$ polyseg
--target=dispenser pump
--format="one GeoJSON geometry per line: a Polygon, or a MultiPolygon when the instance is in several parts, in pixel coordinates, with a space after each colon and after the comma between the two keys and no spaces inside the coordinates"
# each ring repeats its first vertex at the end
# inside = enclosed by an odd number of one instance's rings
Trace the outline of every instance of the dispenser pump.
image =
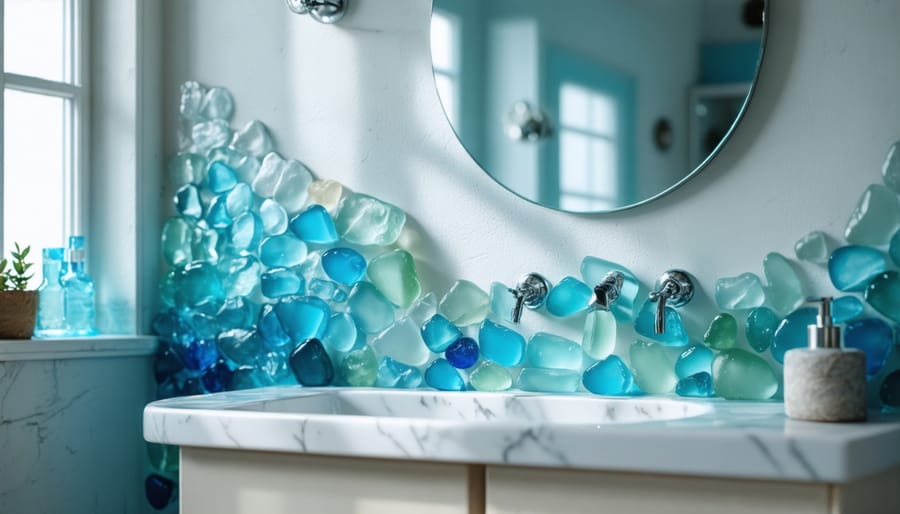
{"type": "Polygon", "coordinates": [[[813,300],[819,303],[816,325],[808,325],[808,344],[810,349],[827,348],[836,349],[841,347],[841,337],[840,328],[832,323],[831,307],[832,297],[825,297],[813,300]]]}

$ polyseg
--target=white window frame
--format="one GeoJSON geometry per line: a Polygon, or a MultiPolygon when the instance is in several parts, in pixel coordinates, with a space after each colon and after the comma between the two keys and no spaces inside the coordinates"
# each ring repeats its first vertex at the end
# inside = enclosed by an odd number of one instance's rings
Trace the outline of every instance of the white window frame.
{"type": "Polygon", "coordinates": [[[453,97],[453,112],[447,111],[446,104],[442,103],[448,118],[454,126],[459,127],[461,120],[461,101],[460,97],[462,93],[461,76],[461,44],[462,22],[461,17],[457,14],[446,10],[434,9],[433,17],[439,16],[447,21],[450,27],[450,39],[449,43],[452,48],[453,61],[448,68],[433,65],[434,76],[445,78],[450,83],[453,97]]]}

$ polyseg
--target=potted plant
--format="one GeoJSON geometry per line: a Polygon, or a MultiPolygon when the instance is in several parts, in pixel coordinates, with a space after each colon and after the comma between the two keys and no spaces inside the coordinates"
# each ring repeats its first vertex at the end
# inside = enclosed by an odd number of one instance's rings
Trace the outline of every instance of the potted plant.
{"type": "Polygon", "coordinates": [[[26,290],[29,281],[33,275],[28,273],[33,264],[25,261],[30,252],[30,245],[21,250],[19,243],[15,243],[15,250],[11,252],[12,259],[11,264],[6,258],[0,259],[0,339],[28,339],[32,337],[35,325],[39,296],[36,290],[26,290]]]}

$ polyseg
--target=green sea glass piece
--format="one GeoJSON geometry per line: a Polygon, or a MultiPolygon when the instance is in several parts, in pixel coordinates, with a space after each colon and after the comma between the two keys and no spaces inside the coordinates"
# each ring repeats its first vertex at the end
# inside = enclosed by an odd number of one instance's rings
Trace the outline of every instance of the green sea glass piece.
{"type": "Polygon", "coordinates": [[[483,361],[473,370],[469,373],[469,381],[472,388],[478,391],[503,391],[509,389],[512,385],[512,378],[510,372],[504,367],[498,364],[488,361],[483,361]]]}
{"type": "Polygon", "coordinates": [[[406,316],[412,320],[420,327],[435,315],[437,311],[437,300],[434,292],[428,292],[420,297],[411,305],[407,311],[406,316]]]}
{"type": "Polygon", "coordinates": [[[745,273],[735,277],[720,278],[716,283],[715,290],[715,299],[718,306],[721,310],[731,311],[756,308],[762,305],[765,301],[765,291],[759,277],[752,273],[745,273]]]}
{"type": "Polygon", "coordinates": [[[896,322],[900,323],[900,274],[896,271],[888,271],[875,277],[870,283],[865,291],[865,301],[877,311],[883,315],[896,322]]]}
{"type": "Polygon", "coordinates": [[[582,342],[582,347],[585,353],[594,359],[600,360],[604,359],[613,353],[616,344],[617,330],[616,320],[614,316],[611,312],[598,309],[590,311],[586,316],[582,342]]]}
{"type": "Polygon", "coordinates": [[[738,349],[723,350],[713,361],[713,383],[716,394],[725,399],[732,400],[765,400],[774,396],[778,389],[778,380],[770,364],[754,354],[738,349]]]}
{"type": "Polygon", "coordinates": [[[407,308],[417,299],[421,292],[421,287],[412,255],[407,251],[398,249],[380,255],[371,260],[368,265],[367,274],[370,282],[393,304],[402,308],[407,308]]]}
{"type": "Polygon", "coordinates": [[[370,387],[374,385],[377,379],[378,367],[378,362],[374,351],[367,345],[346,354],[339,367],[339,374],[342,382],[349,386],[358,387],[370,387]]]}
{"type": "Polygon", "coordinates": [[[422,337],[419,327],[410,318],[402,318],[376,337],[371,344],[372,348],[380,354],[386,355],[399,362],[411,366],[419,366],[425,364],[431,354],[422,337]]]}
{"type": "Polygon", "coordinates": [[[527,368],[523,368],[520,373],[516,382],[517,387],[523,391],[536,392],[559,393],[570,393],[575,392],[578,387],[580,377],[580,373],[571,370],[557,369],[527,368]]]}
{"type": "Polygon", "coordinates": [[[826,235],[820,231],[814,231],[809,233],[796,242],[794,248],[797,259],[818,264],[823,264],[827,262],[828,258],[828,245],[826,235]]]}
{"type": "Polygon", "coordinates": [[[721,313],[714,318],[710,324],[704,336],[704,343],[711,348],[718,350],[723,350],[732,348],[736,345],[737,339],[737,321],[731,314],[725,313],[721,313]]]}
{"type": "Polygon", "coordinates": [[[747,317],[746,326],[746,335],[749,345],[756,351],[761,353],[768,349],[772,343],[774,335],[780,321],[779,317],[770,309],[766,307],[761,307],[751,310],[747,317]]]}
{"type": "Polygon", "coordinates": [[[900,212],[896,192],[880,184],[874,184],[869,186],[863,194],[856,208],[851,215],[845,230],[845,238],[850,244],[869,245],[877,246],[888,243],[890,238],[900,226],[900,212]]]}
{"type": "Polygon", "coordinates": [[[639,340],[632,344],[629,352],[632,371],[635,383],[642,391],[648,394],[667,394],[673,391],[678,381],[677,377],[674,371],[674,361],[667,352],[665,347],[657,343],[641,341],[639,340]]]}
{"type": "Polygon", "coordinates": [[[768,284],[766,291],[766,297],[776,313],[784,315],[798,308],[804,302],[805,297],[800,279],[790,262],[783,256],[775,251],[767,255],[763,262],[764,271],[768,284]]]}
{"type": "Polygon", "coordinates": [[[576,371],[581,370],[583,359],[582,350],[579,344],[566,338],[547,333],[540,332],[533,335],[529,340],[526,347],[526,356],[528,364],[532,367],[550,369],[564,369],[576,371]]]}
{"type": "Polygon", "coordinates": [[[406,214],[402,210],[395,206],[367,195],[356,193],[350,193],[343,198],[339,205],[337,214],[334,221],[339,234],[347,241],[356,244],[368,246],[384,246],[392,244],[398,239],[406,220],[406,214]]]}
{"type": "Polygon", "coordinates": [[[889,149],[882,167],[882,176],[884,184],[891,188],[895,193],[900,193],[900,141],[896,141],[889,149]]]}
{"type": "Polygon", "coordinates": [[[461,327],[480,323],[488,313],[490,304],[490,296],[473,283],[465,280],[458,280],[440,301],[439,310],[451,323],[461,327]]]}
{"type": "Polygon", "coordinates": [[[389,327],[396,320],[393,306],[373,285],[367,282],[362,281],[355,284],[349,295],[347,311],[353,318],[359,329],[366,333],[371,334],[377,333],[389,327]]]}

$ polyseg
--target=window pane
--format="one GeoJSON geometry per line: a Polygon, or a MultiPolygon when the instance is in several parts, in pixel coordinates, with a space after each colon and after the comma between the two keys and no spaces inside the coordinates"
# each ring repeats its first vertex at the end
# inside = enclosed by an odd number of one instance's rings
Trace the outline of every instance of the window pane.
{"type": "Polygon", "coordinates": [[[51,80],[62,81],[70,79],[65,74],[66,44],[65,39],[65,5],[68,0],[4,0],[4,64],[6,72],[35,76],[51,80]]]}
{"type": "Polygon", "coordinates": [[[63,99],[11,90],[7,89],[4,94],[5,107],[3,173],[4,184],[3,199],[3,234],[4,254],[8,255],[14,241],[24,245],[32,245],[32,260],[37,268],[31,284],[35,288],[41,279],[40,266],[41,248],[63,246],[64,226],[65,119],[69,101],[63,99]]]}
{"type": "Polygon", "coordinates": [[[433,64],[436,70],[455,72],[455,54],[454,50],[455,44],[455,36],[454,24],[452,20],[448,15],[438,12],[434,12],[431,23],[431,44],[433,64]]]}

